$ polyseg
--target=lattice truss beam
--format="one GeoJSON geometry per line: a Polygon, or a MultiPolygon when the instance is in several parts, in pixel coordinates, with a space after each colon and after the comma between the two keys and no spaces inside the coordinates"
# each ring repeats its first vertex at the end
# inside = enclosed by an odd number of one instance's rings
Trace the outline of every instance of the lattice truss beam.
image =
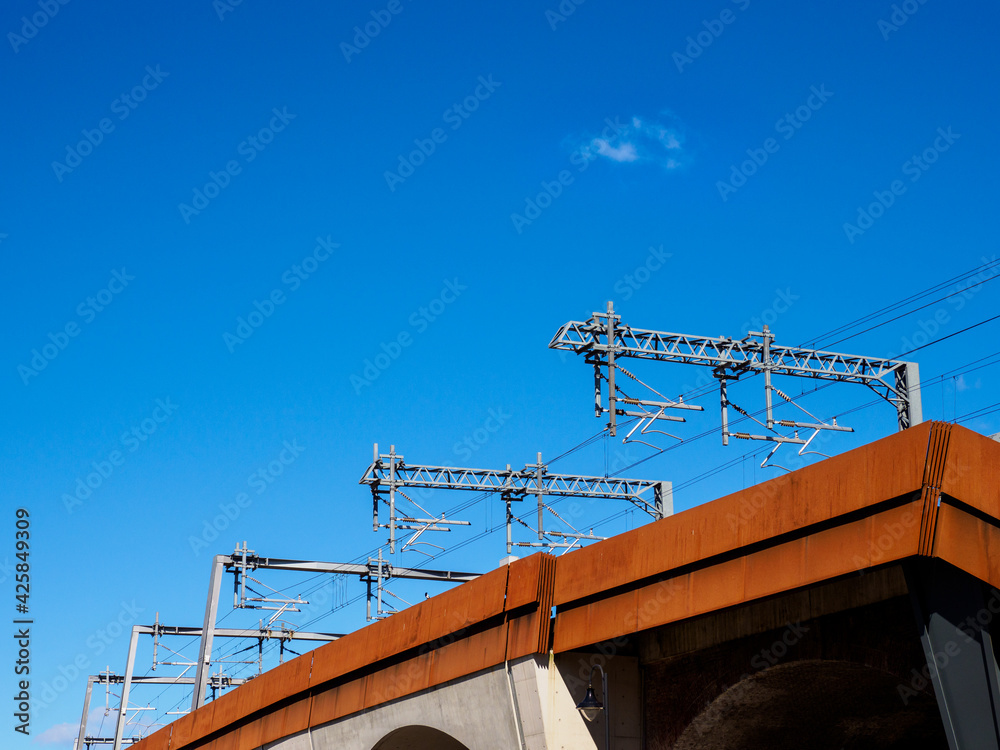
{"type": "Polygon", "coordinates": [[[496,470],[408,464],[392,445],[389,454],[380,454],[375,443],[373,461],[358,483],[369,485],[373,498],[373,530],[388,529],[390,553],[395,551],[400,531],[412,533],[403,541],[402,550],[422,551],[415,545],[428,543],[417,540],[427,531],[450,531],[451,527],[471,523],[433,515],[405,493],[404,489],[459,490],[499,494],[505,504],[507,552],[511,554],[513,547],[571,548],[586,540],[599,540],[603,538],[577,529],[546,502],[546,497],[571,497],[627,501],[657,520],[672,512],[671,483],[658,481],[550,473],[538,454],[536,463],[517,470],[508,465],[503,470],[496,470]],[[535,495],[537,504],[537,528],[533,528],[512,512],[512,503],[521,501],[528,495],[535,495]],[[537,542],[514,541],[512,529],[515,524],[521,525],[537,535],[537,542]],[[569,532],[549,530],[543,526],[546,511],[570,528],[569,532]],[[412,514],[405,513],[398,496],[416,509],[412,514]],[[382,521],[383,508],[389,517],[382,521]]]}
{"type": "Polygon", "coordinates": [[[550,342],[549,348],[582,354],[595,371],[595,416],[609,415],[608,432],[615,437],[618,417],[638,418],[623,442],[632,440],[651,445],[632,435],[658,433],[682,439],[653,427],[662,422],[683,422],[687,420],[673,411],[703,411],[702,407],[667,397],[621,366],[619,358],[630,358],[710,367],[720,386],[723,445],[728,445],[729,437],[775,442],[774,448],[763,461],[764,466],[782,444],[797,444],[801,455],[820,431],[854,431],[833,421],[826,423],[805,410],[772,383],[772,377],[777,375],[865,385],[895,407],[899,430],[922,422],[917,363],[777,345],[767,326],[760,332],[750,332],[743,339],[698,336],[635,328],[622,324],[610,301],[605,313],[595,312],[588,321],[570,321],[561,327],[550,342]],[[727,382],[758,374],[764,375],[765,416],[762,421],[728,399],[727,382]],[[767,430],[761,434],[729,430],[729,407],[767,430]],[[793,405],[808,417],[808,421],[774,418],[774,397],[793,405]],[[628,394],[621,386],[620,374],[653,395],[638,399],[628,394]],[[779,427],[792,429],[792,435],[777,432],[779,427]]]}

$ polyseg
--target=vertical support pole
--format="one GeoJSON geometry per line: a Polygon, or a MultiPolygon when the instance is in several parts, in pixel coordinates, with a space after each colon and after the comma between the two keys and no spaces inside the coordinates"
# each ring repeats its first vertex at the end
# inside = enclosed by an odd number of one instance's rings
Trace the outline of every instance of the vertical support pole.
{"type": "Polygon", "coordinates": [[[609,392],[608,400],[609,406],[609,433],[611,437],[616,437],[616,406],[615,363],[615,319],[612,301],[607,301],[607,313],[606,330],[608,349],[607,353],[609,392]]]}
{"type": "Polygon", "coordinates": [[[605,734],[605,749],[612,750],[610,738],[611,713],[610,696],[608,689],[608,679],[607,674],[603,668],[601,669],[602,679],[602,699],[604,704],[605,734]]]}
{"type": "Polygon", "coordinates": [[[246,541],[243,541],[242,547],[241,564],[240,587],[240,605],[244,604],[246,600],[246,588],[247,558],[247,548],[246,541]]]}
{"type": "Polygon", "coordinates": [[[151,670],[155,671],[157,666],[158,642],[160,631],[158,610],[155,614],[155,619],[153,629],[153,650],[151,670]]]}
{"type": "Polygon", "coordinates": [[[127,661],[121,696],[121,701],[114,739],[113,750],[121,750],[122,741],[127,714],[129,697],[139,632],[137,626],[133,626],[130,639],[127,661]]]}
{"type": "Polygon", "coordinates": [[[601,379],[600,364],[595,362],[594,367],[594,399],[595,417],[600,418],[603,411],[601,395],[601,379]]]}
{"type": "Polygon", "coordinates": [[[543,541],[543,517],[544,503],[543,499],[544,495],[543,487],[544,477],[543,479],[544,467],[542,463],[542,454],[538,451],[537,456],[536,471],[537,523],[538,539],[543,541]]]}
{"type": "MultiPolygon", "coordinates": [[[[395,447],[391,444],[390,451],[390,474],[389,487],[390,525],[389,548],[391,553],[395,553],[395,537],[396,527],[395,504],[395,447]]],[[[380,574],[381,572],[381,561],[380,563],[380,574]]],[[[380,552],[380,561],[381,559],[381,550],[380,552]]]]}
{"type": "Polygon", "coordinates": [[[655,497],[656,514],[655,521],[674,514],[673,513],[672,482],[668,481],[661,481],[654,487],[655,497]]]}
{"type": "MultiPolygon", "coordinates": [[[[378,493],[377,484],[372,486],[373,504],[373,532],[377,532],[379,527],[378,517],[379,509],[379,493],[378,493]]],[[[373,463],[377,464],[379,462],[378,443],[373,443],[373,450],[374,454],[373,463]]]]}
{"type": "Polygon", "coordinates": [[[773,337],[766,324],[763,328],[763,357],[765,384],[766,416],[766,425],[768,429],[772,429],[774,425],[772,395],[771,370],[772,366],[770,352],[770,344],[773,337]]]}
{"type": "Polygon", "coordinates": [[[367,580],[367,589],[366,612],[366,621],[372,621],[371,610],[372,591],[371,586],[371,579],[370,574],[367,580]]]}
{"type": "Polygon", "coordinates": [[[509,494],[504,496],[506,512],[506,546],[508,555],[512,555],[512,519],[511,500],[509,494]]]}
{"type": "Polygon", "coordinates": [[[917,425],[923,421],[922,414],[922,405],[920,389],[919,367],[917,363],[907,363],[896,371],[896,386],[903,398],[898,405],[899,413],[898,417],[900,430],[917,425]]]}
{"type": "Polygon", "coordinates": [[[212,645],[217,614],[221,581],[227,556],[217,554],[213,559],[208,596],[199,650],[199,655],[196,670],[192,701],[192,711],[197,710],[205,703],[205,692],[210,668],[212,645]]]}
{"type": "Polygon", "coordinates": [[[729,442],[730,432],[728,428],[728,408],[729,404],[728,397],[728,380],[724,377],[720,377],[721,406],[722,414],[722,429],[723,445],[728,446],[729,442]]]}
{"type": "Polygon", "coordinates": [[[377,599],[376,618],[381,617],[382,613],[382,576],[383,572],[381,547],[379,547],[378,552],[377,595],[377,599]]]}
{"type": "Polygon", "coordinates": [[[75,750],[83,750],[84,746],[84,742],[86,735],[87,721],[91,702],[92,690],[94,682],[98,677],[91,675],[88,678],[81,722],[77,740],[75,750]]]}

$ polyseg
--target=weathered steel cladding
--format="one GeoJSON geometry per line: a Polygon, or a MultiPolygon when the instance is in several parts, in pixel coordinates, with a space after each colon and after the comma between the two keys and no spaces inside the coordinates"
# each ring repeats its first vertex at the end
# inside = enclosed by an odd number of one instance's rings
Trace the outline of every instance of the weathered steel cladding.
{"type": "Polygon", "coordinates": [[[206,748],[210,750],[247,750],[357,712],[503,663],[507,659],[548,651],[555,558],[540,553],[491,572],[319,648],[259,676],[141,741],[141,750],[178,750],[182,748],[206,748]]]}
{"type": "Polygon", "coordinates": [[[268,672],[141,741],[138,750],[246,750],[532,653],[561,652],[811,586],[918,555],[938,557],[997,587],[1000,580],[1000,444],[965,429],[938,422],[925,423],[869,445],[560,557],[538,554],[489,573],[324,646],[268,672]]]}

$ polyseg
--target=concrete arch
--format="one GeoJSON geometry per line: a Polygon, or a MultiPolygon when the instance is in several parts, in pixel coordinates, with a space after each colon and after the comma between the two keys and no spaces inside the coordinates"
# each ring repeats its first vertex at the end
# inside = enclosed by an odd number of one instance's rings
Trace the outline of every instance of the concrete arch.
{"type": "Polygon", "coordinates": [[[701,711],[680,735],[672,750],[738,750],[761,747],[771,750],[800,750],[805,747],[821,750],[844,748],[848,750],[944,750],[948,747],[937,706],[932,696],[922,693],[902,699],[899,677],[866,666],[844,661],[806,660],[779,665],[751,675],[722,693],[701,711]]]}
{"type": "Polygon", "coordinates": [[[391,732],[376,744],[372,750],[470,750],[466,746],[446,733],[431,727],[416,725],[411,725],[391,732]]]}

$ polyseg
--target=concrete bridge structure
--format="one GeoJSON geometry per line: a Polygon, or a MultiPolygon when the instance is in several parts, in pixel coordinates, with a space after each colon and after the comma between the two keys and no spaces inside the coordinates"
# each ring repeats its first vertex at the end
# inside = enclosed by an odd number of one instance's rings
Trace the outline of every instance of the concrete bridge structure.
{"type": "Polygon", "coordinates": [[[992,636],[1000,625],[1000,443],[960,427],[938,422],[921,424],[890,437],[557,558],[541,553],[522,559],[303,655],[226,694],[141,741],[136,750],[532,750],[605,748],[605,721],[613,750],[776,748],[1000,748],[1000,676],[992,636]],[[605,708],[594,723],[586,723],[577,709],[594,663],[607,670],[608,696],[593,684],[605,708]]]}

